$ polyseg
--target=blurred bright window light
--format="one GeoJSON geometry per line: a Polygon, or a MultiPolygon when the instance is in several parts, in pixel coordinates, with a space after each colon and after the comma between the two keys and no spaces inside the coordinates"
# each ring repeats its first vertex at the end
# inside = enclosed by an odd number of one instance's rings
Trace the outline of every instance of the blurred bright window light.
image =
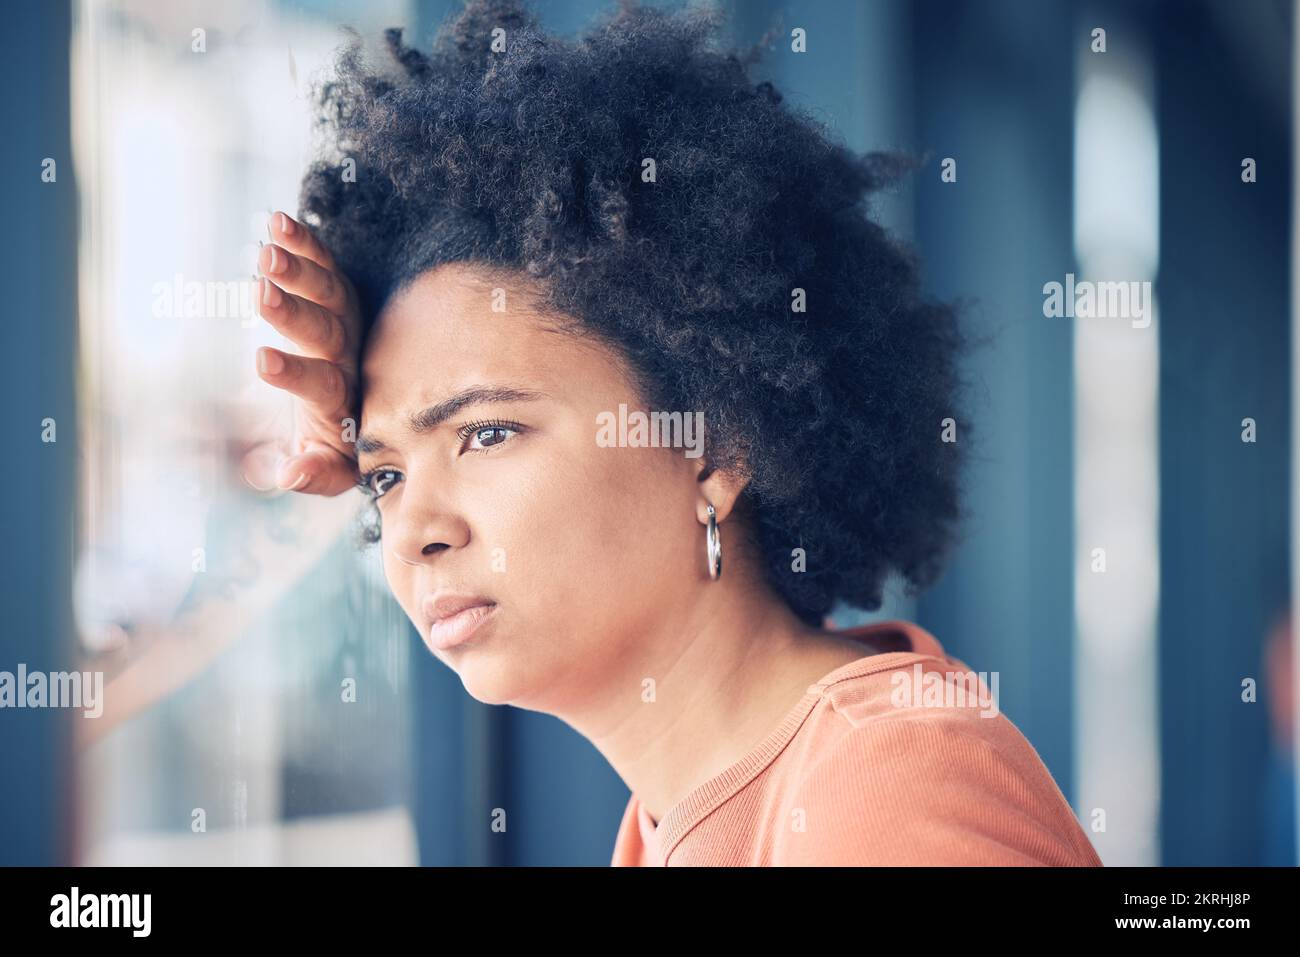
{"type": "MultiPolygon", "coordinates": [[[[1079,53],[1074,146],[1074,244],[1080,282],[1138,284],[1147,294],[1144,317],[1073,317],[1075,388],[1075,694],[1076,776],[1085,825],[1091,828],[1104,813],[1106,828],[1089,830],[1096,849],[1106,865],[1156,865],[1159,860],[1159,805],[1160,783],[1156,642],[1160,589],[1159,518],[1159,309],[1153,293],[1159,258],[1159,157],[1149,63],[1143,50],[1127,54],[1113,49],[1103,54],[1079,53]]],[[[1128,42],[1140,45],[1140,34],[1131,30],[1128,42]]]]}
{"type": "MultiPolygon", "coordinates": [[[[241,448],[257,438],[288,437],[291,400],[255,377],[255,349],[285,343],[250,307],[257,248],[271,207],[293,210],[312,144],[309,88],[345,38],[334,18],[319,18],[300,5],[120,2],[78,3],[73,44],[73,131],[80,200],[80,396],[84,442],[76,574],[77,621],[82,642],[91,652],[119,648],[120,666],[109,672],[104,719],[84,723],[79,807],[84,863],[415,863],[415,839],[409,816],[409,701],[405,694],[412,631],[384,585],[377,553],[352,544],[359,497],[262,496],[241,481],[241,448]]],[[[350,12],[362,33],[411,19],[407,4],[374,4],[350,12]]]]}

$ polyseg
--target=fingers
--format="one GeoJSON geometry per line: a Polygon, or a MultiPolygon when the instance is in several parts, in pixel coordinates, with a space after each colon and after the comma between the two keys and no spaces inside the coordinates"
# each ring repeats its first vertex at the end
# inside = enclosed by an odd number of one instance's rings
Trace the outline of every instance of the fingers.
{"type": "Polygon", "coordinates": [[[288,338],[307,355],[339,362],[348,360],[346,335],[340,319],[317,304],[284,292],[272,281],[264,277],[259,280],[259,312],[276,331],[288,338]]]}
{"type": "Polygon", "coordinates": [[[333,314],[343,316],[350,308],[348,289],[335,272],[325,268],[310,259],[294,254],[274,243],[262,246],[258,260],[259,271],[274,282],[282,290],[314,302],[333,314]]]}
{"type": "Polygon", "coordinates": [[[269,238],[290,253],[312,260],[326,270],[335,271],[336,267],[334,260],[328,249],[320,242],[310,228],[282,212],[274,212],[267,223],[269,238]]]}
{"type": "Polygon", "coordinates": [[[346,409],[348,404],[347,387],[342,371],[333,363],[324,359],[290,354],[265,345],[257,350],[257,363],[259,375],[264,381],[292,393],[311,404],[328,411],[346,409]]]}
{"type": "Polygon", "coordinates": [[[341,419],[351,407],[350,383],[355,376],[346,369],[355,366],[353,326],[357,321],[355,289],[338,270],[331,254],[308,227],[282,212],[275,212],[266,225],[272,242],[263,245],[258,259],[260,312],[270,325],[302,351],[300,355],[265,346],[257,351],[258,374],[262,380],[301,398],[300,414],[306,414],[298,453],[288,458],[265,450],[246,456],[244,475],[249,484],[264,491],[279,489],[331,496],[355,487],[359,479],[355,456],[320,439],[322,424],[341,419]]]}

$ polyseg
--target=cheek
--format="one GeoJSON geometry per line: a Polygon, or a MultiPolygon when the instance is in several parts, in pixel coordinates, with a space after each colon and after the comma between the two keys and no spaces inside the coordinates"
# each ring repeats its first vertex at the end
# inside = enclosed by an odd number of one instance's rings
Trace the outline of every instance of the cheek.
{"type": "MultiPolygon", "coordinates": [[[[507,570],[500,582],[541,614],[555,613],[571,620],[576,608],[636,604],[634,596],[680,586],[679,577],[691,575],[691,528],[696,527],[690,475],[667,457],[674,453],[663,449],[601,448],[591,445],[566,456],[531,457],[475,490],[476,503],[469,520],[478,531],[489,554],[498,547],[507,570]]],[[[700,535],[700,563],[703,567],[703,539],[700,535]]]]}

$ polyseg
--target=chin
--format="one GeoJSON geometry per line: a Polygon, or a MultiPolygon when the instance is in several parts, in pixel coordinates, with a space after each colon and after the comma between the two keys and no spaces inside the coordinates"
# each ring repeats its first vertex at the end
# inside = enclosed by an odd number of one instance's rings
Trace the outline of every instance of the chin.
{"type": "Polygon", "coordinates": [[[445,651],[439,651],[434,654],[458,675],[466,692],[480,703],[492,705],[515,704],[527,694],[526,676],[519,673],[519,661],[511,657],[501,658],[471,643],[445,651]]]}
{"type": "Polygon", "coordinates": [[[517,705],[526,693],[525,689],[518,676],[503,672],[495,668],[479,668],[469,663],[464,663],[456,670],[466,692],[476,700],[483,704],[494,705],[517,705]]]}
{"type": "Polygon", "coordinates": [[[490,705],[515,705],[515,696],[508,693],[494,690],[488,691],[463,680],[463,684],[468,694],[481,704],[490,705]]]}
{"type": "Polygon", "coordinates": [[[539,662],[532,653],[535,649],[528,640],[520,640],[518,630],[503,628],[504,622],[495,621],[465,642],[445,649],[435,649],[425,641],[425,648],[460,678],[465,691],[480,703],[492,705],[511,705],[527,709],[538,700],[538,692],[548,688],[554,667],[544,655],[539,662]]]}

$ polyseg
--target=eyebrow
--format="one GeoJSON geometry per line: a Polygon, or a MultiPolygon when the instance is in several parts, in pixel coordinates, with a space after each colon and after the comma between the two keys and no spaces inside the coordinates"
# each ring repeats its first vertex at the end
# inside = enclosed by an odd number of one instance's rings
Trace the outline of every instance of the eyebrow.
{"type": "MultiPolygon", "coordinates": [[[[408,421],[408,428],[415,435],[427,433],[468,407],[475,405],[538,400],[549,397],[543,392],[507,387],[471,386],[444,400],[410,415],[408,421]]],[[[373,453],[390,449],[386,443],[374,436],[362,435],[357,438],[355,445],[358,454],[373,453]]]]}

